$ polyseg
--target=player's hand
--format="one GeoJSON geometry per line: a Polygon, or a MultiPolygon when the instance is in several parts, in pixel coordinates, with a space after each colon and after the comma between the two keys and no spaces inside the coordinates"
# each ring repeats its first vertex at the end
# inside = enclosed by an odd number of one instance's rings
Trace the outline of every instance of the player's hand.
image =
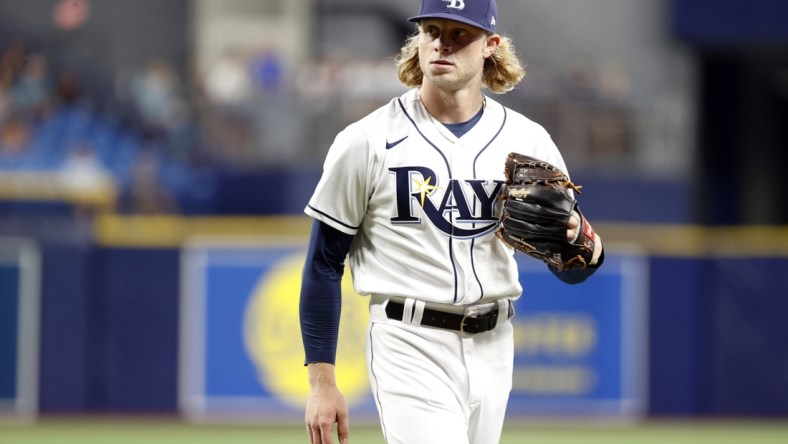
{"type": "Polygon", "coordinates": [[[573,211],[570,216],[567,226],[568,230],[567,231],[567,242],[576,242],[578,235],[579,237],[580,219],[578,213],[575,211],[573,211]]]}
{"type": "Polygon", "coordinates": [[[310,391],[305,414],[305,421],[311,444],[333,444],[333,424],[337,422],[337,433],[339,440],[339,444],[349,444],[348,410],[346,400],[335,384],[334,371],[334,365],[323,363],[313,363],[308,366],[310,386],[310,391]]]}
{"type": "MultiPolygon", "coordinates": [[[[573,211],[570,216],[567,226],[567,242],[575,242],[580,234],[580,215],[575,211],[573,211]]],[[[592,259],[588,264],[592,266],[597,264],[602,251],[602,244],[600,236],[595,231],[594,236],[595,245],[592,259]]]]}

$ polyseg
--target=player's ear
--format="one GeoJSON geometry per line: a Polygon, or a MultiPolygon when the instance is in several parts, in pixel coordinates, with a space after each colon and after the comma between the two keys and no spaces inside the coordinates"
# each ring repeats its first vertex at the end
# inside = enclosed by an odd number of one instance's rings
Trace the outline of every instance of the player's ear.
{"type": "Polygon", "coordinates": [[[498,34],[491,34],[487,36],[486,43],[484,48],[483,53],[484,58],[488,58],[494,53],[501,41],[501,36],[498,34]]]}

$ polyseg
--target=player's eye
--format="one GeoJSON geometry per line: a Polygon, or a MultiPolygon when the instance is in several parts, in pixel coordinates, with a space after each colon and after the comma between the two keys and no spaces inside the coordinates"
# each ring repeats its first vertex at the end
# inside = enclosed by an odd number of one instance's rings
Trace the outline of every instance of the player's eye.
{"type": "Polygon", "coordinates": [[[461,28],[457,28],[451,31],[452,40],[458,44],[464,45],[469,43],[474,39],[477,34],[472,32],[467,29],[461,28]]]}
{"type": "Polygon", "coordinates": [[[440,32],[436,27],[432,26],[428,26],[428,27],[424,29],[424,32],[430,36],[431,38],[435,39],[439,38],[441,33],[440,32]]]}

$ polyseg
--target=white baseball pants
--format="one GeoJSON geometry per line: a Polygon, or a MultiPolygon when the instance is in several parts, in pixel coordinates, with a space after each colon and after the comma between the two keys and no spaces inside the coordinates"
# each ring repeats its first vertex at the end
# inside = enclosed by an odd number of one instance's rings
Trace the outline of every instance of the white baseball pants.
{"type": "Polygon", "coordinates": [[[366,348],[369,376],[385,439],[388,444],[497,444],[500,439],[508,399],[512,383],[513,357],[513,329],[506,310],[510,308],[508,300],[498,305],[503,309],[495,329],[483,333],[471,334],[417,325],[425,303],[406,299],[406,322],[388,319],[385,310],[386,298],[372,296],[370,306],[370,318],[366,348]]]}

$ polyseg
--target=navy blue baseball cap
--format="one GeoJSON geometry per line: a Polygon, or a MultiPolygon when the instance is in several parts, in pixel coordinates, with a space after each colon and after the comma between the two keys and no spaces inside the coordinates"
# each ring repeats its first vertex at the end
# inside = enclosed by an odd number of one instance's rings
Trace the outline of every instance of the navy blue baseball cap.
{"type": "Polygon", "coordinates": [[[412,22],[418,22],[424,19],[431,18],[439,18],[452,20],[483,29],[491,33],[495,33],[496,26],[497,6],[495,0],[423,0],[422,6],[419,15],[407,19],[412,22]]]}

